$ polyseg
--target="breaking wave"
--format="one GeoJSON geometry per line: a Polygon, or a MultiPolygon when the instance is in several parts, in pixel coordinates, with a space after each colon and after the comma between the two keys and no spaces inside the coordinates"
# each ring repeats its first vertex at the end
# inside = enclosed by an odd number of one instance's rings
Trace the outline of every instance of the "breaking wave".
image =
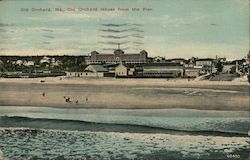
{"type": "Polygon", "coordinates": [[[38,129],[45,129],[68,130],[86,131],[101,132],[118,132],[122,133],[126,132],[131,133],[163,133],[181,135],[202,135],[207,136],[207,135],[228,137],[233,136],[248,137],[247,133],[238,131],[213,130],[195,130],[189,129],[167,128],[154,126],[131,124],[124,124],[108,123],[90,122],[79,120],[54,119],[42,118],[33,118],[17,116],[0,116],[0,124],[1,130],[4,128],[30,128],[31,130],[38,129]]]}

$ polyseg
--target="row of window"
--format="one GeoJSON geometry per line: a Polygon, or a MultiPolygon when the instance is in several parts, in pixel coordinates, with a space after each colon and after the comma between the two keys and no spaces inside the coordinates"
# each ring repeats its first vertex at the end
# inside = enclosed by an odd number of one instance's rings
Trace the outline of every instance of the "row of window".
{"type": "Polygon", "coordinates": [[[181,73],[177,72],[179,73],[173,72],[169,73],[142,73],[145,75],[179,75],[181,73]]]}
{"type": "MultiPolygon", "coordinates": [[[[80,73],[75,73],[75,76],[80,76],[81,75],[82,76],[84,74],[82,73],[78,74],[80,73]]],[[[74,73],[69,73],[70,76],[74,75],[72,74],[74,73]]],[[[83,73],[86,75],[88,75],[88,73],[83,73]]]]}
{"type": "MultiPolygon", "coordinates": [[[[122,62],[120,61],[86,61],[89,63],[117,63],[122,62]]],[[[138,60],[140,61],[136,60],[133,60],[129,61],[122,61],[123,62],[130,63],[134,63],[147,62],[144,60],[138,60]]]]}
{"type": "Polygon", "coordinates": [[[118,72],[118,75],[123,75],[125,73],[123,72],[118,72]]]}

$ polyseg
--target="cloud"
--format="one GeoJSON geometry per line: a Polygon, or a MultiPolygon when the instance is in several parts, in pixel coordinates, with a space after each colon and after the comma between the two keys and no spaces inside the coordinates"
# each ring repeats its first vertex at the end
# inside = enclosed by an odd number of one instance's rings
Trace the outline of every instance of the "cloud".
{"type": "Polygon", "coordinates": [[[128,23],[118,24],[110,23],[106,23],[108,24],[102,24],[100,25],[111,27],[115,27],[128,26],[129,24],[128,23]]]}
{"type": "Polygon", "coordinates": [[[83,53],[83,50],[75,49],[52,49],[49,48],[45,49],[30,50],[26,49],[28,50],[0,50],[0,55],[17,55],[21,56],[28,55],[32,56],[33,54],[33,56],[38,55],[78,55],[83,53]]]}
{"type": "Polygon", "coordinates": [[[43,35],[43,37],[50,38],[50,39],[54,39],[56,37],[48,35],[43,35]]]}
{"type": "Polygon", "coordinates": [[[119,36],[107,35],[101,35],[99,36],[103,38],[116,39],[123,39],[128,37],[128,35],[123,36],[119,36]]]}
{"type": "Polygon", "coordinates": [[[10,27],[17,26],[17,24],[9,23],[0,23],[0,27],[10,27]]]}
{"type": "Polygon", "coordinates": [[[144,32],[144,31],[138,28],[130,28],[121,30],[115,29],[100,29],[100,31],[112,33],[118,33],[131,31],[140,32],[144,32]]]}
{"type": "Polygon", "coordinates": [[[209,58],[207,57],[213,58],[217,55],[220,57],[226,57],[235,59],[239,58],[243,58],[244,57],[239,57],[239,55],[243,55],[248,53],[248,48],[244,46],[243,48],[244,44],[233,45],[225,44],[215,44],[195,43],[179,43],[174,45],[169,45],[163,48],[158,48],[154,46],[150,46],[146,48],[150,56],[164,55],[168,58],[174,58],[178,57],[187,58],[196,57],[205,58],[209,58]]]}
{"type": "Polygon", "coordinates": [[[103,42],[98,42],[101,44],[107,44],[112,45],[116,45],[116,46],[120,44],[127,44],[129,42],[127,41],[114,42],[112,41],[105,41],[103,42]]]}
{"type": "Polygon", "coordinates": [[[52,29],[41,29],[41,31],[50,32],[54,32],[54,30],[52,29]]]}
{"type": "Polygon", "coordinates": [[[23,33],[27,33],[29,34],[42,32],[45,33],[50,33],[54,32],[59,33],[65,33],[70,31],[71,29],[60,27],[54,28],[56,27],[37,27],[23,26],[19,26],[14,28],[8,27],[7,29],[7,27],[3,29],[1,27],[0,30],[2,32],[9,32],[13,33],[13,36],[18,36],[18,34],[23,33]]]}
{"type": "MultiPolygon", "coordinates": [[[[118,48],[101,48],[101,50],[105,51],[113,51],[117,49],[118,48]]],[[[130,47],[127,47],[123,48],[119,48],[124,51],[130,49],[130,47]]],[[[113,52],[111,52],[111,53],[112,53],[113,52]]]]}
{"type": "Polygon", "coordinates": [[[119,36],[107,35],[101,35],[99,36],[103,38],[114,39],[122,39],[130,37],[140,38],[144,38],[145,37],[139,34],[132,34],[130,35],[119,36]]]}

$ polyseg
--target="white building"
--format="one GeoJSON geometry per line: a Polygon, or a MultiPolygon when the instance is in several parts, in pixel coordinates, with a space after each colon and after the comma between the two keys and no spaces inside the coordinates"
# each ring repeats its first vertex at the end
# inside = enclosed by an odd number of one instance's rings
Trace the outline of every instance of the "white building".
{"type": "Polygon", "coordinates": [[[57,60],[53,62],[52,61],[51,66],[53,66],[54,67],[62,65],[62,62],[58,60],[57,60]]]}
{"type": "Polygon", "coordinates": [[[202,67],[202,71],[204,75],[205,74],[215,72],[215,70],[213,64],[213,59],[207,58],[205,59],[200,59],[196,60],[196,67],[202,67]]]}
{"type": "Polygon", "coordinates": [[[213,59],[208,58],[206,59],[200,59],[196,60],[196,66],[212,66],[213,62],[213,59]]]}
{"type": "Polygon", "coordinates": [[[35,62],[33,61],[28,61],[24,63],[23,64],[23,65],[28,67],[36,65],[35,64],[35,62]]]}
{"type": "Polygon", "coordinates": [[[108,70],[107,69],[100,65],[88,65],[85,69],[84,71],[87,72],[95,72],[93,73],[100,72],[108,72],[108,70]]]}
{"type": "Polygon", "coordinates": [[[45,56],[40,60],[40,64],[45,63],[50,63],[50,58],[49,58],[45,56]]]}
{"type": "Polygon", "coordinates": [[[127,77],[128,75],[128,70],[129,70],[127,66],[127,65],[121,63],[116,67],[115,68],[115,76],[117,77],[118,76],[123,77],[127,77]]]}
{"type": "Polygon", "coordinates": [[[185,68],[185,77],[194,78],[199,76],[201,72],[201,68],[196,68],[190,67],[192,68],[189,67],[187,68],[185,68]]]}
{"type": "Polygon", "coordinates": [[[230,73],[231,72],[233,67],[236,67],[236,63],[228,61],[227,62],[223,62],[223,68],[222,73],[230,73]]]}
{"type": "Polygon", "coordinates": [[[14,63],[17,65],[21,66],[23,63],[23,61],[22,60],[18,60],[14,63]]]}
{"type": "Polygon", "coordinates": [[[158,56],[153,58],[154,62],[165,62],[165,57],[158,56]]]}
{"type": "Polygon", "coordinates": [[[88,66],[87,66],[83,72],[66,72],[66,76],[69,77],[104,77],[104,74],[109,72],[108,71],[108,70],[102,66],[100,65],[90,65],[88,66]]]}

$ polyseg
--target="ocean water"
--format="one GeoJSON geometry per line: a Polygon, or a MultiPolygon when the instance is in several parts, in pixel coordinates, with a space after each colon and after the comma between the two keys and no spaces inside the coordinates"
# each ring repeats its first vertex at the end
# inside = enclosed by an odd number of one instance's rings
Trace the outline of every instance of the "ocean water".
{"type": "Polygon", "coordinates": [[[0,149],[4,158],[9,159],[169,159],[173,160],[178,159],[229,159],[233,157],[239,159],[249,159],[250,142],[249,133],[250,127],[249,112],[245,111],[220,111],[206,110],[184,109],[100,109],[66,108],[33,107],[27,106],[19,107],[15,106],[0,106],[0,149]]]}

